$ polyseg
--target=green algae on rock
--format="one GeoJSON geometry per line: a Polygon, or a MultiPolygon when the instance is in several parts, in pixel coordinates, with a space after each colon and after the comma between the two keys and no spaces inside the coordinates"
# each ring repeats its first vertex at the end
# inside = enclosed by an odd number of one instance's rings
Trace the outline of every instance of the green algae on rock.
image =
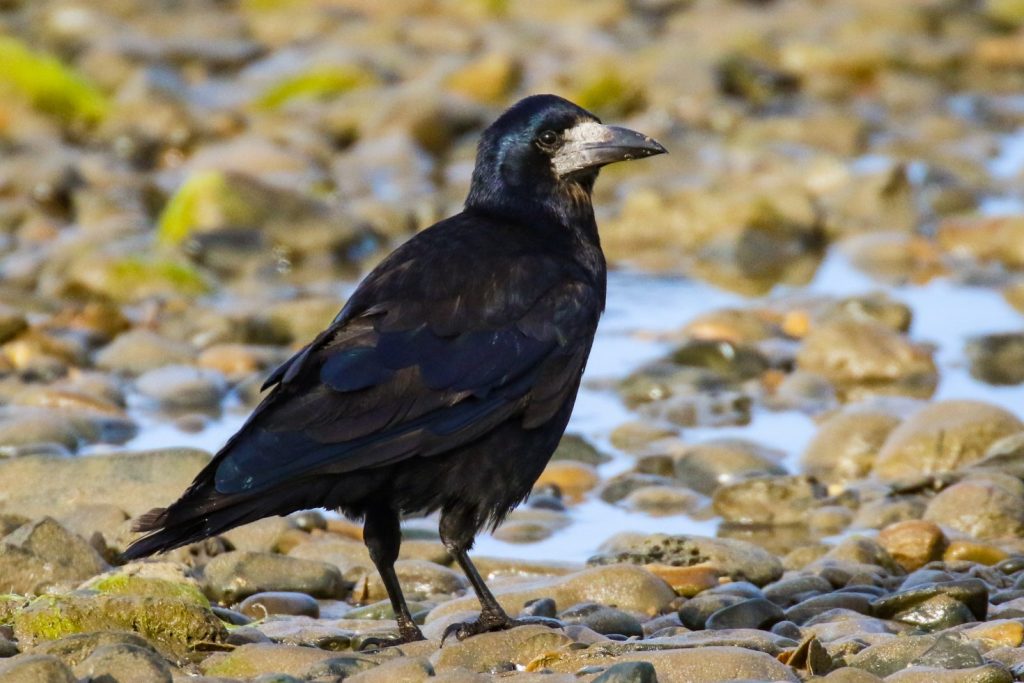
{"type": "Polygon", "coordinates": [[[198,605],[193,600],[165,597],[140,597],[128,595],[69,595],[40,596],[16,614],[14,620],[14,629],[19,642],[30,645],[72,634],[103,630],[125,630],[137,632],[155,645],[162,653],[176,660],[183,660],[193,648],[223,641],[227,634],[224,624],[209,610],[198,605]]]}
{"type": "Polygon", "coordinates": [[[110,105],[105,96],[90,83],[51,55],[34,51],[17,39],[9,36],[0,36],[0,91],[8,90],[28,100],[31,105],[40,111],[53,116],[65,124],[78,122],[92,124],[99,122],[108,112],[110,105]]]}

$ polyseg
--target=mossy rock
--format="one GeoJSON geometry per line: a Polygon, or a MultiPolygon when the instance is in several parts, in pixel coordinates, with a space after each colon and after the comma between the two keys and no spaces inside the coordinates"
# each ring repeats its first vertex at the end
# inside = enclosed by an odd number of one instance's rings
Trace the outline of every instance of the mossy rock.
{"type": "Polygon", "coordinates": [[[178,599],[190,602],[203,608],[209,608],[209,601],[197,586],[186,583],[180,583],[159,578],[148,577],[123,574],[111,574],[91,583],[88,587],[103,594],[141,597],[178,599]]]}
{"type": "Polygon", "coordinates": [[[590,78],[583,83],[570,99],[584,108],[605,117],[620,118],[638,112],[646,106],[646,98],[641,88],[622,75],[618,70],[612,67],[599,70],[590,78]]]}
{"type": "Polygon", "coordinates": [[[24,98],[37,110],[53,117],[66,124],[73,123],[93,124],[99,122],[109,111],[109,102],[103,94],[85,79],[51,55],[31,50],[27,45],[12,37],[0,36],[0,93],[8,92],[24,98]]]}
{"type": "Polygon", "coordinates": [[[28,598],[15,594],[0,594],[0,625],[7,625],[13,623],[15,614],[27,604],[28,598]]]}
{"type": "Polygon", "coordinates": [[[375,83],[378,79],[369,71],[356,65],[343,65],[314,68],[283,79],[272,85],[257,100],[258,107],[266,109],[276,109],[296,100],[329,100],[357,88],[375,83]]]}
{"type": "Polygon", "coordinates": [[[30,647],[38,642],[55,640],[71,634],[107,630],[133,631],[145,637],[163,654],[176,661],[182,661],[188,653],[199,645],[220,642],[227,636],[225,625],[208,609],[201,607],[191,600],[168,597],[140,597],[129,595],[90,595],[41,596],[14,616],[14,627],[19,643],[30,647]]]}

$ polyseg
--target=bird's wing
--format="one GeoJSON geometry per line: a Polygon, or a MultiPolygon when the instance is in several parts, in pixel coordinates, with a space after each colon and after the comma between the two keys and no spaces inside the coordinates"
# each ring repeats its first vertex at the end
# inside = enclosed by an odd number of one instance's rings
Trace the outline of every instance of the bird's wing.
{"type": "Polygon", "coordinates": [[[215,458],[214,483],[220,493],[255,491],[286,479],[318,473],[341,473],[392,463],[409,457],[439,454],[475,440],[507,419],[520,419],[525,428],[536,428],[551,419],[575,389],[587,357],[600,306],[591,288],[576,279],[553,279],[553,265],[537,259],[525,259],[534,265],[512,264],[500,272],[489,271],[477,290],[454,278],[456,294],[424,303],[413,297],[380,300],[380,292],[363,297],[377,302],[346,308],[331,327],[274,373],[269,382],[274,388],[248,422],[215,458]],[[517,294],[515,305],[496,306],[483,290],[509,277],[533,281],[504,283],[517,294]]]}

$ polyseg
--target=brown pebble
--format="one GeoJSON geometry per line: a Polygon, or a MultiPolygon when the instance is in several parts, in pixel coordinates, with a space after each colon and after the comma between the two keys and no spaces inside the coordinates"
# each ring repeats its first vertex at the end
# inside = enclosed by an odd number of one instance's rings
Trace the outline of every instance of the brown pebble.
{"type": "Polygon", "coordinates": [[[706,590],[719,585],[720,572],[714,567],[697,565],[685,567],[660,564],[646,564],[644,568],[668,583],[679,596],[692,597],[706,590]]]}
{"type": "Polygon", "coordinates": [[[951,542],[943,555],[943,559],[947,562],[962,560],[987,565],[994,565],[1008,557],[1008,553],[996,546],[984,543],[967,540],[957,540],[951,542]]]}
{"type": "Polygon", "coordinates": [[[878,534],[878,541],[887,552],[907,571],[914,571],[928,562],[939,559],[946,545],[946,540],[941,529],[934,523],[921,520],[907,520],[888,525],[878,534]]]}

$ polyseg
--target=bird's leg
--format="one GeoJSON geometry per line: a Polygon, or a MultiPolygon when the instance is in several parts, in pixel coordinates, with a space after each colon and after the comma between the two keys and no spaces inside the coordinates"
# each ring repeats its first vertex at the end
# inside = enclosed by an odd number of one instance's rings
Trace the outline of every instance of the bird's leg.
{"type": "Polygon", "coordinates": [[[446,629],[442,637],[442,645],[449,636],[454,635],[460,641],[470,636],[488,632],[507,629],[526,624],[542,624],[550,627],[561,628],[562,624],[556,620],[539,617],[533,618],[511,619],[486,585],[485,581],[468,556],[468,551],[473,542],[473,533],[477,527],[459,523],[459,518],[443,512],[440,525],[440,536],[446,548],[460,566],[473,588],[481,605],[481,612],[477,620],[451,624],[446,629]]]}
{"type": "MultiPolygon", "coordinates": [[[[404,643],[426,639],[413,620],[394,569],[394,564],[398,557],[401,541],[400,521],[397,512],[388,508],[374,508],[366,512],[364,527],[364,541],[369,551],[370,556],[382,579],[391,602],[400,633],[399,642],[404,643]]],[[[395,642],[383,643],[371,642],[368,638],[364,645],[395,644],[395,642]]]]}

